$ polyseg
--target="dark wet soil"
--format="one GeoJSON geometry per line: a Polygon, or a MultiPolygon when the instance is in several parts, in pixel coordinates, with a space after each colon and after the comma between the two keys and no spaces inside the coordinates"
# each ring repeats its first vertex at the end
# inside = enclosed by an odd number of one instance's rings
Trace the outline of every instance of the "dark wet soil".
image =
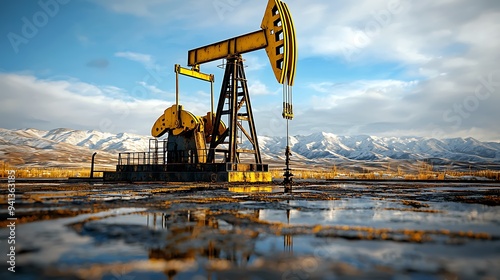
{"type": "MultiPolygon", "coordinates": [[[[17,192],[18,201],[16,215],[19,223],[73,216],[86,213],[93,213],[118,207],[157,207],[162,208],[179,203],[209,204],[218,203],[232,203],[236,204],[247,201],[279,202],[285,200],[330,200],[361,197],[370,197],[374,199],[396,199],[405,205],[420,209],[429,206],[424,202],[453,202],[500,206],[500,188],[493,185],[484,186],[472,184],[439,184],[431,185],[427,184],[387,185],[355,184],[357,185],[336,184],[319,182],[315,184],[302,184],[295,187],[292,196],[276,195],[276,192],[282,192],[282,188],[275,186],[260,187],[264,192],[250,193],[243,197],[234,197],[233,193],[226,191],[232,188],[244,190],[244,186],[235,186],[212,184],[193,185],[189,184],[138,185],[76,184],[28,184],[18,185],[17,192]],[[272,189],[275,193],[266,193],[265,188],[272,189]]],[[[8,216],[6,212],[1,212],[0,217],[0,226],[6,226],[8,216]]],[[[0,202],[1,209],[7,209],[7,202],[4,197],[0,202]]],[[[4,187],[0,194],[7,194],[4,187]]],[[[248,188],[260,188],[256,186],[248,188]]]]}

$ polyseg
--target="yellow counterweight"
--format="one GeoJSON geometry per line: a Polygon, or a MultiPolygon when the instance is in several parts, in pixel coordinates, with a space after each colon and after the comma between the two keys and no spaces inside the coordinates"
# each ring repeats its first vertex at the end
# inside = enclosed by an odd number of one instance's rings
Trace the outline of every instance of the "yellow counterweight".
{"type": "MultiPolygon", "coordinates": [[[[193,114],[187,111],[183,110],[182,105],[173,105],[164,111],[164,114],[157,119],[151,130],[151,135],[154,137],[162,137],[165,133],[170,132],[174,135],[179,135],[185,132],[196,130],[199,132],[203,133],[207,143],[211,142],[211,136],[215,126],[215,115],[210,112],[208,112],[206,116],[200,117],[193,114]]],[[[218,128],[218,135],[222,135],[227,128],[223,122],[220,122],[218,128]]]]}
{"type": "Polygon", "coordinates": [[[202,129],[205,127],[202,125],[200,128],[200,124],[203,124],[202,120],[191,113],[182,109],[182,105],[173,105],[165,110],[163,115],[159,117],[153,126],[150,134],[154,137],[159,137],[163,136],[166,132],[171,132],[175,135],[179,135],[186,131],[191,131],[197,129],[202,129]]]}

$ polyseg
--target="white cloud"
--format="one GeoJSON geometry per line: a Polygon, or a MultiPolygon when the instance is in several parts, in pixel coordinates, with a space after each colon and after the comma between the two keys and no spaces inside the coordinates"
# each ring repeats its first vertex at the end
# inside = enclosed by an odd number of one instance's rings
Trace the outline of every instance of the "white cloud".
{"type": "Polygon", "coordinates": [[[158,88],[157,86],[148,84],[146,82],[142,81],[141,81],[137,83],[145,88],[150,92],[156,95],[170,95],[168,92],[158,88]]]}
{"type": "Polygon", "coordinates": [[[259,95],[271,95],[275,94],[275,92],[271,92],[265,84],[258,80],[253,80],[255,81],[250,82],[248,86],[248,88],[250,95],[254,96],[259,95]]]}
{"type": "Polygon", "coordinates": [[[152,68],[154,65],[154,60],[151,55],[127,51],[129,52],[118,52],[114,54],[116,55],[114,56],[123,58],[140,63],[144,65],[144,66],[148,68],[152,68]]]}
{"type": "Polygon", "coordinates": [[[140,17],[151,17],[155,15],[158,11],[158,6],[160,5],[173,4],[168,1],[162,0],[148,0],[144,1],[124,0],[109,0],[107,1],[97,1],[95,2],[100,3],[115,12],[125,14],[131,14],[140,17]]]}
{"type": "Polygon", "coordinates": [[[165,70],[165,67],[158,64],[156,62],[152,55],[127,51],[129,52],[119,52],[115,53],[116,57],[124,58],[142,64],[146,71],[147,71],[147,75],[140,81],[135,82],[141,87],[138,91],[144,93],[144,89],[148,93],[155,94],[157,99],[159,94],[163,96],[170,94],[157,86],[164,80],[162,74],[165,70]]]}
{"type": "MultiPolygon", "coordinates": [[[[92,0],[97,4],[102,6],[115,13],[131,15],[137,17],[146,19],[152,24],[156,24],[164,26],[174,24],[179,28],[194,28],[202,26],[204,27],[217,25],[218,27],[222,22],[231,23],[225,28],[248,26],[253,26],[256,31],[260,24],[266,3],[262,0],[261,5],[256,5],[252,2],[248,1],[232,0],[215,0],[201,3],[197,0],[176,1],[170,0],[145,0],[141,1],[131,0],[108,0],[104,1],[96,0],[92,0]]],[[[212,30],[213,33],[219,30],[212,30]]]]}
{"type": "Polygon", "coordinates": [[[306,106],[302,104],[295,106],[296,116],[291,129],[297,133],[306,133],[318,131],[329,131],[340,135],[367,134],[382,136],[393,136],[410,135],[443,138],[458,136],[467,137],[471,136],[485,140],[496,140],[500,138],[500,132],[497,128],[497,122],[500,117],[500,95],[495,94],[500,88],[500,71],[478,76],[474,73],[453,73],[457,80],[450,80],[449,75],[442,75],[419,82],[407,82],[394,80],[360,81],[345,84],[323,83],[309,85],[318,92],[311,97],[310,104],[306,106]]]}
{"type": "Polygon", "coordinates": [[[362,99],[368,97],[375,97],[383,99],[400,99],[402,95],[411,90],[418,85],[418,81],[408,81],[410,82],[395,80],[359,80],[348,83],[341,83],[323,82],[310,84],[309,87],[318,93],[318,94],[313,95],[311,104],[315,107],[328,108],[338,102],[328,102],[331,101],[336,101],[351,98],[357,98],[362,99]]]}
{"type": "Polygon", "coordinates": [[[391,69],[376,66],[388,62],[400,65],[408,74],[421,80],[408,85],[391,81],[380,81],[376,83],[361,81],[341,85],[333,80],[308,85],[316,92],[311,100],[312,107],[296,106],[296,128],[301,131],[329,130],[339,134],[356,133],[387,135],[411,134],[425,136],[472,136],[485,139],[498,139],[500,134],[495,123],[500,117],[500,94],[500,73],[498,69],[500,42],[492,37],[500,28],[500,3],[496,1],[486,1],[473,2],[462,0],[438,1],[399,1],[408,7],[396,14],[383,12],[389,10],[387,4],[395,1],[358,1],[354,2],[340,1],[330,5],[324,0],[313,3],[291,2],[292,9],[302,11],[294,14],[298,32],[301,57],[337,58],[346,62],[349,67],[378,67],[382,73],[390,73],[391,69]],[[373,34],[366,31],[376,23],[379,28],[373,34]],[[367,35],[367,42],[360,42],[359,34],[367,35]],[[318,116],[329,121],[319,121],[313,117],[318,116]],[[355,46],[346,52],[345,46],[355,46]],[[474,91],[481,89],[479,98],[474,91]],[[383,20],[380,15],[388,15],[383,20]],[[323,127],[328,123],[328,128],[323,127]]]}
{"type": "MultiPolygon", "coordinates": [[[[2,103],[0,113],[0,127],[7,128],[25,128],[32,127],[40,129],[51,129],[61,127],[76,129],[95,129],[103,131],[116,133],[123,132],[137,132],[147,135],[154,122],[163,112],[167,108],[173,104],[173,100],[162,100],[158,99],[140,100],[131,98],[125,90],[111,86],[97,86],[74,80],[43,80],[30,75],[8,74],[0,74],[0,82],[2,103]]],[[[185,99],[183,105],[196,114],[205,114],[207,110],[195,100],[185,99]]]]}
{"type": "Polygon", "coordinates": [[[269,62],[266,56],[264,63],[261,59],[263,57],[252,54],[245,54],[244,59],[244,63],[245,67],[248,67],[244,70],[247,72],[254,71],[258,71],[269,65],[269,62]]]}
{"type": "Polygon", "coordinates": [[[472,46],[486,47],[493,44],[489,34],[493,34],[498,28],[498,18],[499,3],[494,1],[482,1],[475,3],[463,0],[443,1],[436,2],[429,0],[418,1],[400,0],[386,1],[382,0],[338,1],[334,4],[326,0],[320,0],[313,3],[300,1],[289,1],[292,11],[298,11],[293,14],[298,32],[300,51],[303,56],[323,56],[338,57],[350,62],[382,61],[386,60],[414,64],[420,64],[428,62],[446,53],[448,48],[457,43],[466,43],[472,46]],[[462,28],[469,29],[474,32],[463,35],[462,28]]]}

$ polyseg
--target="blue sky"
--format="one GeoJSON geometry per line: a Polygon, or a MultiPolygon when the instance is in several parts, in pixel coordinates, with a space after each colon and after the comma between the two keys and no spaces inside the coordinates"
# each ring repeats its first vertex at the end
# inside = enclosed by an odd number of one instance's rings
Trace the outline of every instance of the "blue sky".
{"type": "MultiPolygon", "coordinates": [[[[288,0],[297,31],[299,57],[294,96],[295,119],[291,122],[291,133],[296,135],[324,131],[342,135],[368,134],[378,136],[473,137],[483,140],[500,141],[498,121],[500,117],[500,72],[497,65],[500,60],[500,5],[498,1],[468,1],[464,0],[434,1],[387,0],[329,1],[324,0],[310,1],[288,0]]],[[[7,0],[0,2],[0,127],[51,129],[60,127],[146,134],[158,116],[175,101],[174,63],[186,66],[188,50],[235,36],[258,30],[267,1],[219,0],[202,1],[144,0],[56,0],[22,1],[7,0]]],[[[281,118],[281,86],[276,82],[265,52],[261,50],[244,55],[247,75],[259,135],[284,135],[284,122],[281,118]]],[[[209,110],[209,84],[181,77],[181,102],[187,110],[202,116],[209,110]]],[[[216,74],[215,92],[218,97],[223,71],[217,67],[222,61],[202,65],[202,72],[216,74]]]]}

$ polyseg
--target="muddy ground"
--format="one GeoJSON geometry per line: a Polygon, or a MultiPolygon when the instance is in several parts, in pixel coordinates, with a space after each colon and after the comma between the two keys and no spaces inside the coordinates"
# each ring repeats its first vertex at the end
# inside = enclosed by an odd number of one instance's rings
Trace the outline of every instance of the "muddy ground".
{"type": "Polygon", "coordinates": [[[286,194],[280,186],[239,186],[215,184],[74,184],[58,183],[16,184],[15,227],[16,254],[15,273],[8,271],[6,266],[9,232],[7,185],[1,184],[0,233],[2,261],[0,279],[279,279],[500,279],[500,184],[464,183],[403,183],[309,182],[295,186],[292,194],[286,194]]]}

